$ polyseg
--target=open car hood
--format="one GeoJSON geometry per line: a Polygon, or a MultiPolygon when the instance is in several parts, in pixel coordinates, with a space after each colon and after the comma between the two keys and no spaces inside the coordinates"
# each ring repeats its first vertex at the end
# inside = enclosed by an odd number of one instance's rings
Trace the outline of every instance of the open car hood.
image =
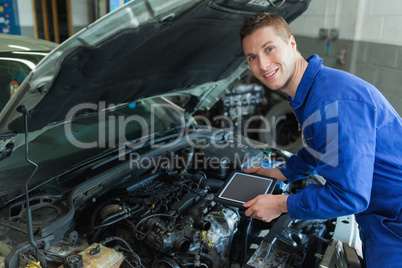
{"type": "MultiPolygon", "coordinates": [[[[185,0],[138,0],[130,2],[100,19],[79,32],[53,50],[28,76],[21,85],[19,89],[0,114],[0,134],[24,133],[24,120],[18,108],[24,105],[29,114],[29,131],[38,130],[54,122],[64,121],[68,112],[77,105],[84,103],[98,103],[103,100],[107,105],[112,104],[129,103],[143,98],[188,89],[192,89],[200,85],[227,79],[244,61],[238,32],[245,17],[261,12],[280,13],[289,23],[307,9],[310,0],[267,1],[263,0],[215,0],[207,1],[185,0]]],[[[204,97],[217,88],[211,85],[193,94],[204,97]]],[[[190,102],[192,107],[187,107],[193,109],[197,106],[197,102],[190,102]]],[[[213,97],[219,96],[219,92],[214,92],[213,97]]]]}

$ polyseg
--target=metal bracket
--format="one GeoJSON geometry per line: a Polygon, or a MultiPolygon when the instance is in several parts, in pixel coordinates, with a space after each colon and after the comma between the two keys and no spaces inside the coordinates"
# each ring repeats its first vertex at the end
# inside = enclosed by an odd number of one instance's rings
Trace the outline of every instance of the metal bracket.
{"type": "Polygon", "coordinates": [[[282,0],[282,2],[280,4],[276,5],[274,4],[272,0],[267,0],[273,7],[278,8],[279,8],[284,4],[286,0],[282,0]]]}

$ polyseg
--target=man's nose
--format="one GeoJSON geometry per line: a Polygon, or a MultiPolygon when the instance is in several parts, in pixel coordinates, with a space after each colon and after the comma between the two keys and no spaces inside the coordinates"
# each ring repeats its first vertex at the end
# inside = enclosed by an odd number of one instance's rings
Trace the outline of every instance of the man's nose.
{"type": "Polygon", "coordinates": [[[269,66],[271,65],[271,61],[267,58],[269,57],[261,57],[260,60],[260,69],[264,70],[268,70],[269,66]]]}

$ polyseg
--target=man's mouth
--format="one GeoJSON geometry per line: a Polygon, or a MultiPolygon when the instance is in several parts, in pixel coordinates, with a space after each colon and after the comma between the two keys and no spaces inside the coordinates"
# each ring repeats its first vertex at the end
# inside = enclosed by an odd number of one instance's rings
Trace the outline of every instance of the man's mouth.
{"type": "Polygon", "coordinates": [[[263,76],[266,78],[269,78],[270,77],[276,73],[278,69],[275,70],[263,76]]]}

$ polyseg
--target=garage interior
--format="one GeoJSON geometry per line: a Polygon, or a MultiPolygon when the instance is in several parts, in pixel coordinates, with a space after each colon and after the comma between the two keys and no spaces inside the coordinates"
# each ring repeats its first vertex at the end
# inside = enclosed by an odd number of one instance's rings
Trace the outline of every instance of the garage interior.
{"type": "MultiPolygon", "coordinates": [[[[402,23],[402,2],[397,0],[389,0],[383,4],[375,0],[355,0],[351,1],[341,0],[313,0],[305,13],[290,25],[298,43],[298,47],[305,58],[314,53],[319,54],[324,60],[324,65],[348,71],[375,85],[379,89],[395,108],[400,115],[402,114],[402,94],[400,88],[402,81],[402,35],[398,34],[402,23]]],[[[9,0],[4,2],[16,7],[16,13],[21,35],[45,39],[59,43],[91,23],[96,19],[119,7],[129,0],[9,0]]]]}
{"type": "MultiPolygon", "coordinates": [[[[323,59],[326,66],[343,70],[351,73],[371,83],[380,90],[401,116],[402,114],[402,91],[399,87],[402,83],[402,35],[399,34],[402,22],[402,2],[397,0],[387,0],[385,5],[375,0],[312,0],[308,10],[300,17],[291,23],[291,28],[296,39],[298,48],[303,56],[307,57],[312,54],[319,54],[323,59]]],[[[120,7],[130,0],[10,0],[0,2],[0,24],[5,33],[11,29],[6,27],[11,18],[6,16],[2,17],[4,9],[1,5],[8,8],[12,7],[14,11],[12,18],[16,23],[12,26],[18,28],[19,34],[25,36],[43,39],[58,43],[62,42],[89,25],[97,19],[120,7]]]]}

